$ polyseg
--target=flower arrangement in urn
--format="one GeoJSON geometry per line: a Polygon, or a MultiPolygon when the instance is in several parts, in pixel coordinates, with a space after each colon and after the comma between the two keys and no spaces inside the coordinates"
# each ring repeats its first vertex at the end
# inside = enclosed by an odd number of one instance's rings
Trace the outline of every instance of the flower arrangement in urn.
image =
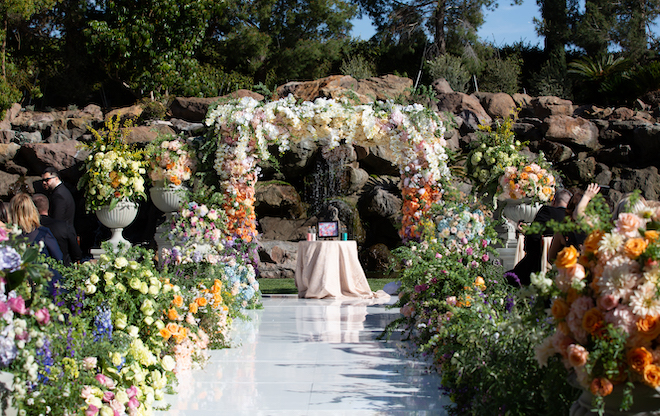
{"type": "Polygon", "coordinates": [[[78,183],[78,189],[83,189],[86,197],[86,210],[93,213],[106,206],[112,209],[121,201],[127,200],[133,202],[146,198],[143,175],[147,173],[144,166],[143,152],[126,143],[124,136],[130,128],[131,122],[120,123],[120,117],[116,116],[108,119],[105,124],[105,130],[100,131],[90,128],[95,140],[90,144],[85,145],[91,152],[84,164],[84,173],[78,183]]]}
{"type": "Polygon", "coordinates": [[[468,155],[466,166],[468,176],[474,183],[479,192],[483,192],[500,200],[514,199],[512,200],[528,199],[538,202],[549,202],[554,195],[555,185],[555,177],[549,163],[541,153],[536,160],[532,161],[522,153],[524,144],[515,138],[515,134],[512,129],[512,125],[516,117],[515,113],[493,126],[480,126],[477,139],[471,145],[472,147],[468,155]]]}
{"type": "Polygon", "coordinates": [[[166,186],[179,186],[192,178],[196,165],[196,161],[195,154],[190,144],[183,138],[170,135],[162,135],[148,145],[146,149],[146,154],[148,162],[148,175],[150,180],[155,184],[162,184],[166,186]]]}
{"type": "Polygon", "coordinates": [[[549,356],[559,355],[567,369],[574,373],[579,384],[594,395],[596,404],[602,407],[604,398],[611,394],[615,386],[623,385],[624,408],[631,404],[633,386],[642,384],[657,390],[660,385],[660,294],[658,290],[660,279],[660,243],[658,230],[660,226],[660,205],[635,204],[631,212],[621,212],[614,223],[599,221],[587,236],[581,251],[571,245],[558,253],[554,283],[555,296],[550,308],[556,331],[535,349],[539,364],[544,366],[549,356]]]}
{"type": "Polygon", "coordinates": [[[543,202],[551,201],[555,192],[555,178],[549,169],[544,168],[536,163],[525,163],[518,166],[507,166],[499,180],[498,199],[503,200],[512,199],[516,200],[523,199],[531,199],[543,202]]]}

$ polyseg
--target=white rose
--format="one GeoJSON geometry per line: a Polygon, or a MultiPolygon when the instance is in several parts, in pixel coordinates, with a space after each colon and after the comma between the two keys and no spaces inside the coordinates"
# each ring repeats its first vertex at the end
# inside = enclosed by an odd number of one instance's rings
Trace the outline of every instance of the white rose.
{"type": "Polygon", "coordinates": [[[162,358],[161,363],[163,367],[166,371],[173,371],[176,365],[175,361],[171,356],[167,355],[162,358]]]}

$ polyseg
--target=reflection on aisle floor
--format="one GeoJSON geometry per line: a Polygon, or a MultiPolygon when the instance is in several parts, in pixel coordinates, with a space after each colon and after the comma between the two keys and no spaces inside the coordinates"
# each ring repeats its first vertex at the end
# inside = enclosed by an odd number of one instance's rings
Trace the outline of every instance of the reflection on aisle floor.
{"type": "Polygon", "coordinates": [[[381,415],[385,416],[446,415],[443,406],[450,401],[440,393],[440,376],[428,371],[424,363],[408,358],[405,352],[407,344],[393,340],[388,342],[375,339],[386,325],[398,316],[398,310],[375,304],[373,300],[321,300],[282,296],[263,298],[264,310],[248,311],[251,321],[235,321],[232,336],[234,348],[211,351],[209,361],[203,370],[193,370],[179,376],[178,394],[166,397],[171,409],[155,413],[160,416],[188,416],[225,415],[234,416],[307,415],[311,416],[334,415],[381,415]]]}

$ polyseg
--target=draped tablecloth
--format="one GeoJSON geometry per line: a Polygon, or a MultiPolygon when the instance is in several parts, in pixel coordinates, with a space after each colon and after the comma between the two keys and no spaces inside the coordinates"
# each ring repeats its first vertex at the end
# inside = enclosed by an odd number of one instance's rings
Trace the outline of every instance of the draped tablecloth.
{"type": "Polygon", "coordinates": [[[297,263],[295,275],[295,280],[299,298],[337,298],[348,297],[371,298],[385,298],[390,296],[382,291],[372,292],[358,258],[357,251],[357,243],[353,241],[333,241],[302,241],[298,243],[297,263]]]}

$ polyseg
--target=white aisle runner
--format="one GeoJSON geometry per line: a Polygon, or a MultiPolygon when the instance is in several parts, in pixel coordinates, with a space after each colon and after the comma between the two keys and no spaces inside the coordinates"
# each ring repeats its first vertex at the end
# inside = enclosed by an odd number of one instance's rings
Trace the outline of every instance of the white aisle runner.
{"type": "Polygon", "coordinates": [[[166,397],[171,406],[170,410],[155,412],[159,416],[208,416],[212,415],[251,416],[381,415],[386,416],[447,415],[442,406],[450,401],[440,391],[440,376],[427,370],[426,364],[408,358],[403,350],[407,344],[392,340],[388,342],[376,339],[386,325],[398,316],[398,309],[390,309],[367,300],[299,299],[295,296],[273,296],[263,298],[264,310],[248,311],[251,321],[236,321],[231,337],[235,346],[228,349],[211,351],[209,361],[203,370],[194,370],[180,375],[177,395],[166,397]]]}

